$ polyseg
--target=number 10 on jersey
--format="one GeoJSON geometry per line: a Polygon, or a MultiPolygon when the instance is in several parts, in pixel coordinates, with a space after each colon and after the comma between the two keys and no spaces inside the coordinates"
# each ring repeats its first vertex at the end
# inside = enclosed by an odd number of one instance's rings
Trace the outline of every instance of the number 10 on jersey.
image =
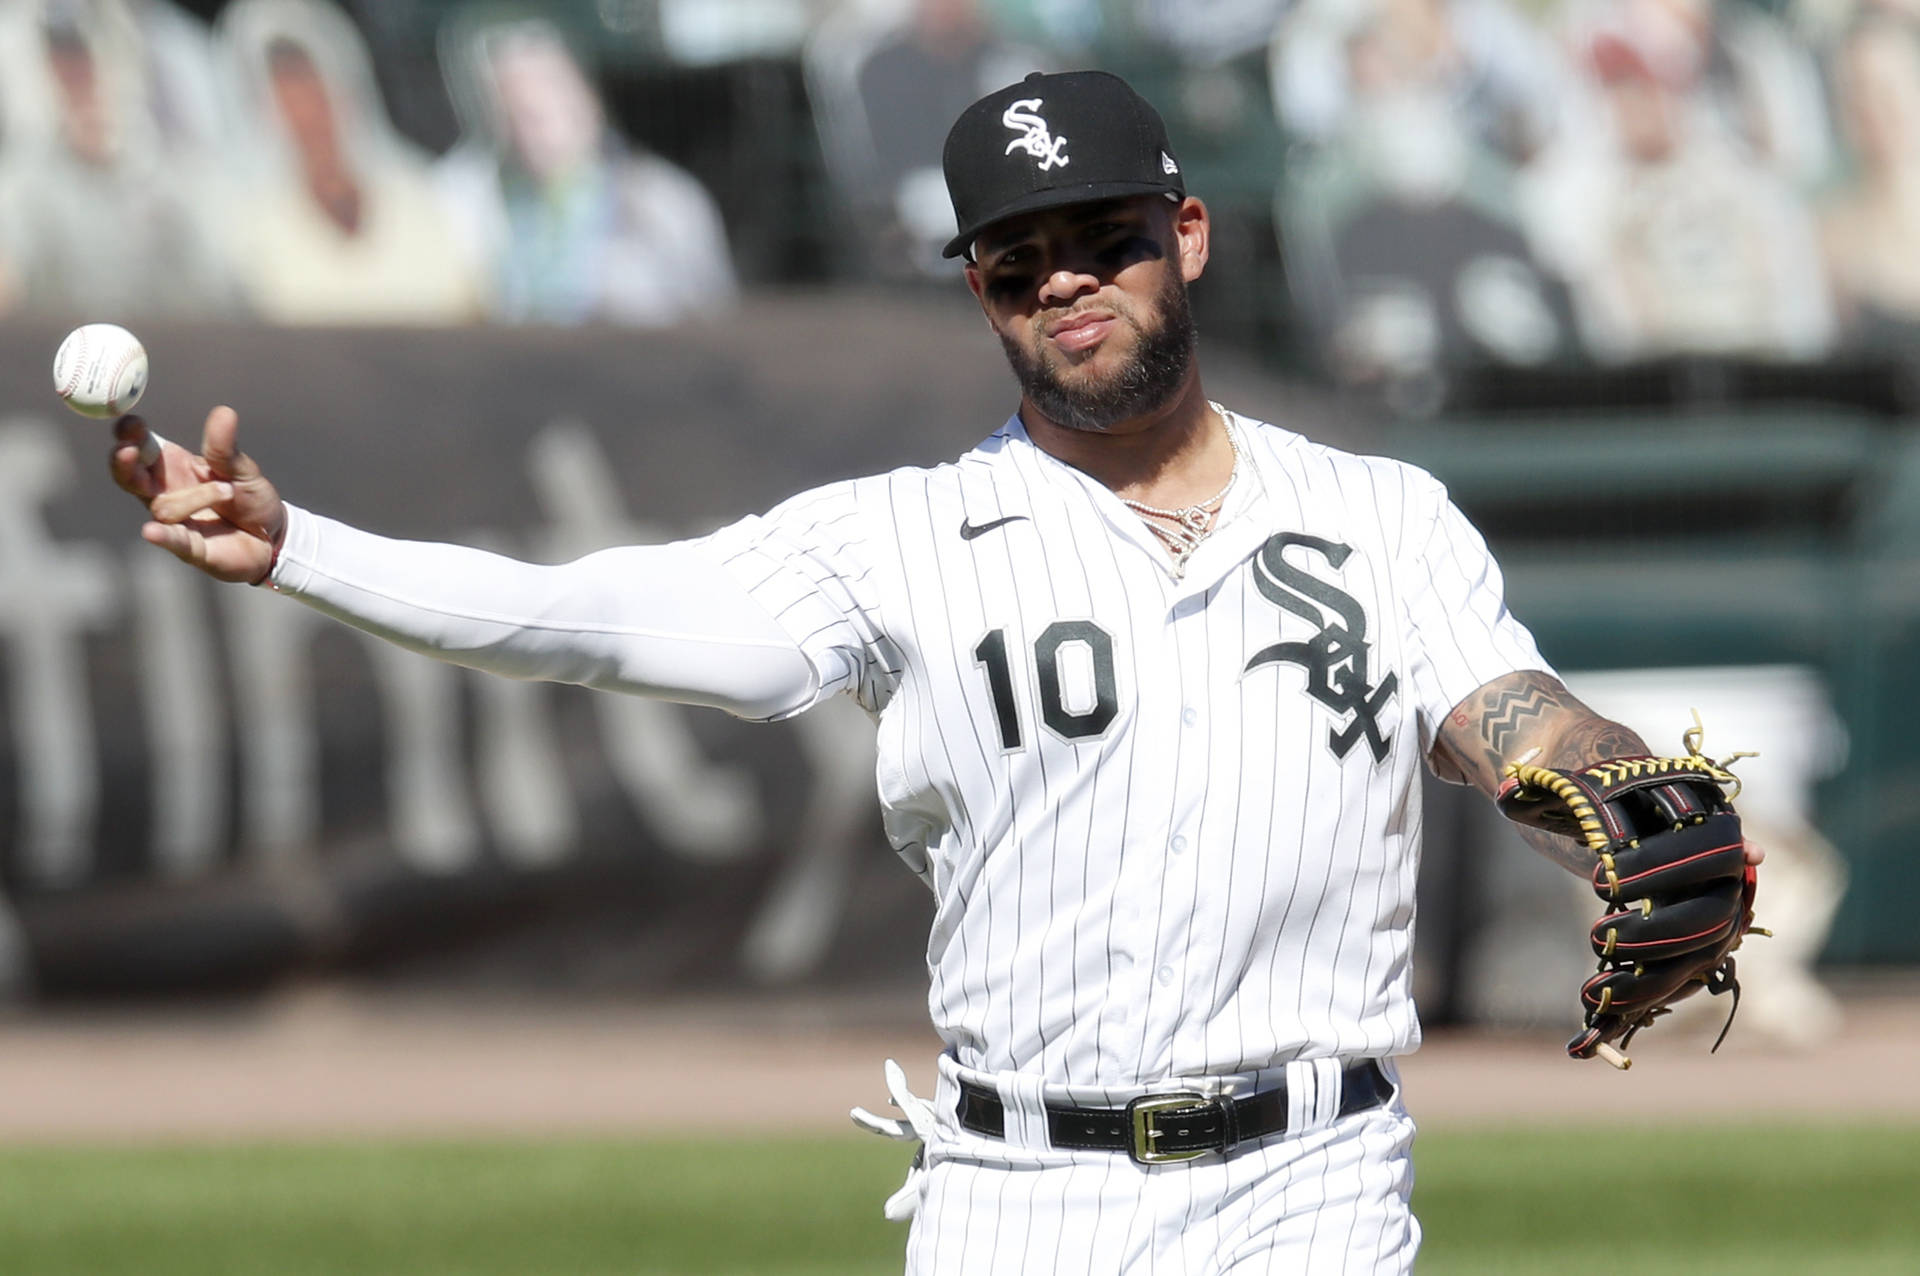
{"type": "MultiPolygon", "coordinates": [[[[1031,685],[1036,687],[1040,720],[1061,739],[1072,742],[1096,738],[1105,733],[1119,713],[1112,637],[1092,621],[1061,619],[1050,624],[1034,641],[1031,685]],[[1085,675],[1072,680],[1083,684],[1073,698],[1082,708],[1069,705],[1067,681],[1084,659],[1085,675]],[[1090,675],[1091,696],[1082,690],[1090,675]]],[[[994,707],[1002,751],[1015,751],[1024,747],[1021,707],[1016,692],[1017,681],[1014,666],[1016,653],[1010,651],[1006,630],[998,627],[986,634],[974,650],[975,661],[982,667],[994,707]]]]}

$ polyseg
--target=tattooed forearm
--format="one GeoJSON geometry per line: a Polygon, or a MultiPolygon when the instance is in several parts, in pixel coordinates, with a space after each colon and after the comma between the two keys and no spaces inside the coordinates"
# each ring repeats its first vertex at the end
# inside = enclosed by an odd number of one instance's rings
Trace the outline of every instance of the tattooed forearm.
{"type": "Polygon", "coordinates": [[[1480,706],[1480,731],[1489,754],[1497,760],[1511,757],[1514,744],[1522,735],[1538,728],[1542,717],[1550,710],[1561,710],[1578,703],[1558,683],[1530,678],[1516,685],[1494,683],[1484,690],[1480,706]]]}
{"type": "MultiPolygon", "coordinates": [[[[1648,753],[1645,743],[1631,729],[1593,713],[1557,680],[1540,672],[1524,672],[1491,682],[1454,709],[1436,745],[1436,762],[1444,774],[1453,773],[1493,796],[1504,778],[1507,766],[1529,756],[1540,765],[1569,771],[1611,758],[1648,753]]],[[[1516,823],[1520,835],[1537,850],[1573,873],[1588,874],[1595,859],[1592,852],[1570,839],[1516,823]]]]}
{"type": "Polygon", "coordinates": [[[1551,747],[1544,749],[1539,761],[1543,765],[1566,770],[1577,769],[1612,758],[1649,754],[1650,750],[1641,737],[1624,725],[1592,714],[1580,705],[1584,715],[1568,723],[1551,747]]]}
{"type": "Polygon", "coordinates": [[[1549,674],[1523,671],[1489,683],[1457,707],[1440,734],[1437,750],[1458,774],[1491,795],[1496,791],[1509,764],[1531,755],[1540,765],[1571,770],[1613,757],[1647,753],[1646,745],[1630,729],[1597,715],[1549,674]]]}

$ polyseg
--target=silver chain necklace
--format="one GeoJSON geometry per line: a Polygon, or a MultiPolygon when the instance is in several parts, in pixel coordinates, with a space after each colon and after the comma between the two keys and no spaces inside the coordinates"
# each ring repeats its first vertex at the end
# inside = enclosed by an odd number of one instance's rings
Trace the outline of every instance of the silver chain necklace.
{"type": "Polygon", "coordinates": [[[1233,465],[1225,485],[1214,495],[1198,503],[1175,509],[1166,509],[1128,498],[1120,498],[1123,504],[1140,516],[1146,524],[1165,544],[1172,558],[1176,577],[1183,574],[1187,561],[1213,529],[1215,517],[1237,479],[1241,454],[1232,426],[1225,426],[1233,456],[1233,465]]]}

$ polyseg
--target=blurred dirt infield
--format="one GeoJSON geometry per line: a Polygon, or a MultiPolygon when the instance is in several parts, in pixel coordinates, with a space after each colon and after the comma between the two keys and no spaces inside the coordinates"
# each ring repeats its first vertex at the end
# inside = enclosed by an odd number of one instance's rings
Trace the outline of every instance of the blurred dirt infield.
{"type": "MultiPolygon", "coordinates": [[[[504,1006],[389,997],[312,986],[239,1008],[21,1013],[0,1021],[0,1140],[19,1142],[227,1141],[290,1138],[588,1136],[852,1132],[845,1113],[855,1103],[884,1107],[880,1061],[898,1057],[919,1089],[930,1081],[937,1044],[912,999],[738,1002],[710,1007],[617,1005],[504,1006]]],[[[1920,1052],[1920,998],[1911,979],[1848,989],[1846,1026],[1833,1040],[1805,1053],[1773,1053],[1735,1032],[1717,1057],[1695,1033],[1650,1031],[1635,1046],[1636,1068],[1624,1075],[1598,1062],[1574,1064],[1559,1052],[1563,1034],[1438,1033],[1402,1065],[1411,1110],[1425,1125],[1543,1124],[1628,1118],[1920,1120],[1920,1089],[1902,1083],[1920,1052]]]]}

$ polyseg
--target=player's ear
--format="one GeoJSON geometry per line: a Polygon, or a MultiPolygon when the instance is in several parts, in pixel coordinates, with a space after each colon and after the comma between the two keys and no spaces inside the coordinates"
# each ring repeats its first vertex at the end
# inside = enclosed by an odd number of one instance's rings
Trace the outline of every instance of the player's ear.
{"type": "Polygon", "coordinates": [[[969,258],[964,263],[964,275],[969,289],[976,299],[991,331],[997,332],[988,309],[984,294],[984,283],[982,274],[976,262],[969,258]]]}
{"type": "Polygon", "coordinates": [[[1172,212],[1172,229],[1183,278],[1190,283],[1198,279],[1203,273],[1210,255],[1210,215],[1204,203],[1196,197],[1188,196],[1172,212]]]}

